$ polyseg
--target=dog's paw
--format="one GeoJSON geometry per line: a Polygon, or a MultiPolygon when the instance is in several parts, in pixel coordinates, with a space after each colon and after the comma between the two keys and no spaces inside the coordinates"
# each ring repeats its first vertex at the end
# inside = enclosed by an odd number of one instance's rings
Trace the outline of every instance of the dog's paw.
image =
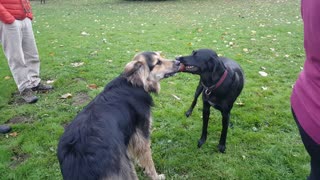
{"type": "Polygon", "coordinates": [[[202,148],[201,147],[205,142],[206,141],[201,139],[199,140],[198,141],[198,148],[202,148]]]}
{"type": "Polygon", "coordinates": [[[225,153],[226,147],[225,145],[218,145],[218,149],[221,153],[225,153]]]}
{"type": "Polygon", "coordinates": [[[161,174],[157,175],[157,176],[156,180],[165,180],[165,175],[164,174],[161,174]]]}
{"type": "Polygon", "coordinates": [[[188,117],[192,114],[192,110],[189,110],[185,113],[186,117],[188,117]]]}

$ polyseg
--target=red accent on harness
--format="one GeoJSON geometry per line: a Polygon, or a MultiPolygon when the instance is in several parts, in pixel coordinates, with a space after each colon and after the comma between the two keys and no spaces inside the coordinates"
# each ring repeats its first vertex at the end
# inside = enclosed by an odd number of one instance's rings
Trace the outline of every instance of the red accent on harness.
{"type": "Polygon", "coordinates": [[[226,68],[223,74],[219,80],[216,84],[210,87],[206,87],[201,81],[202,86],[205,87],[205,91],[204,91],[207,96],[209,96],[212,92],[213,91],[219,87],[224,81],[226,79],[228,72],[226,68]]]}
{"type": "Polygon", "coordinates": [[[213,90],[217,88],[222,84],[226,77],[228,73],[227,68],[224,72],[224,73],[220,79],[215,86],[215,88],[213,90]]]}

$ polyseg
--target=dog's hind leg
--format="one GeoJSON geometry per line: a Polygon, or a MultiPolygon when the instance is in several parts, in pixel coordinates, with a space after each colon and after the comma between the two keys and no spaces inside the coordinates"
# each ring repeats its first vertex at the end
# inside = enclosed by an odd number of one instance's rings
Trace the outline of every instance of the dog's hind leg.
{"type": "Polygon", "coordinates": [[[230,114],[230,110],[226,110],[228,111],[221,111],[222,119],[222,129],[220,138],[219,142],[218,149],[221,153],[225,153],[226,148],[226,144],[227,134],[229,124],[230,114]]]}
{"type": "Polygon", "coordinates": [[[191,115],[194,108],[197,102],[197,100],[199,96],[203,90],[203,86],[201,84],[201,80],[200,80],[195,92],[193,101],[190,107],[186,113],[185,112],[186,117],[189,117],[191,115]]]}
{"type": "Polygon", "coordinates": [[[150,140],[145,137],[140,130],[137,130],[137,131],[132,137],[129,143],[129,152],[132,156],[137,159],[139,164],[145,171],[145,173],[150,179],[155,180],[162,180],[166,179],[164,174],[160,174],[158,175],[156,171],[152,157],[152,155],[150,145],[150,140]]]}
{"type": "Polygon", "coordinates": [[[198,148],[200,148],[205,142],[207,138],[207,132],[208,124],[210,113],[210,104],[206,101],[204,101],[203,104],[203,122],[202,133],[201,137],[198,142],[198,148]]]}

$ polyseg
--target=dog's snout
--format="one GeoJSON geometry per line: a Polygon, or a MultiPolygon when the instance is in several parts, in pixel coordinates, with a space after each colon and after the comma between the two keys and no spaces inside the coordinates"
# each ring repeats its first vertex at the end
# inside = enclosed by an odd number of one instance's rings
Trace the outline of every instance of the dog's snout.
{"type": "Polygon", "coordinates": [[[180,65],[180,61],[176,60],[175,63],[176,66],[179,66],[180,65]]]}

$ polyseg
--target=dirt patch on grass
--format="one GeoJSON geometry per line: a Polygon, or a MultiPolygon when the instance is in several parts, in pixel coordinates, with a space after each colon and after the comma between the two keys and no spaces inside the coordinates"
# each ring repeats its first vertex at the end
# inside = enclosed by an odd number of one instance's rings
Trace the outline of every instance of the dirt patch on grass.
{"type": "Polygon", "coordinates": [[[30,117],[24,116],[18,116],[14,117],[10,119],[5,123],[7,124],[11,124],[26,123],[32,123],[33,121],[34,120],[30,117]]]}
{"type": "Polygon", "coordinates": [[[11,158],[10,168],[15,168],[22,163],[27,160],[30,156],[29,154],[21,152],[22,151],[18,148],[15,148],[11,151],[13,151],[13,156],[11,158]]]}
{"type": "Polygon", "coordinates": [[[27,104],[26,103],[21,97],[19,92],[16,92],[12,93],[10,101],[7,103],[10,105],[18,105],[18,106],[23,104],[27,104]]]}
{"type": "Polygon", "coordinates": [[[79,106],[89,102],[91,99],[86,93],[80,93],[76,94],[73,98],[73,102],[72,105],[75,106],[79,106]]]}

